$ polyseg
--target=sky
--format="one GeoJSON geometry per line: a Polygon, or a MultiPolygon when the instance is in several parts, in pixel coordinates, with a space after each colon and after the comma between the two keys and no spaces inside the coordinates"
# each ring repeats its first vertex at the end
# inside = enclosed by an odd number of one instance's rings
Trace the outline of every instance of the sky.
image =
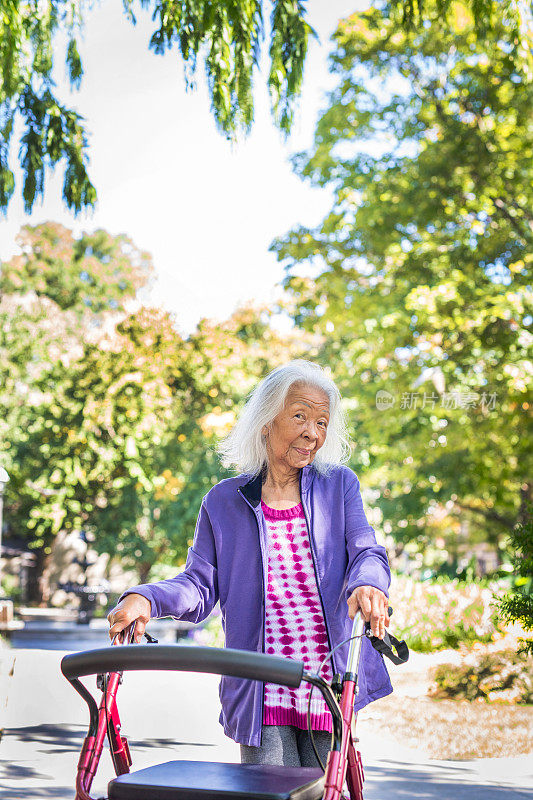
{"type": "Polygon", "coordinates": [[[255,75],[256,120],[249,138],[233,146],[215,128],[200,67],[197,91],[185,91],[182,62],[175,51],[159,57],[147,49],[153,27],[148,14],[140,11],[135,28],[124,16],[121,0],[106,0],[94,6],[87,19],[80,49],[85,72],[80,92],[70,93],[62,67],[58,72],[58,89],[85,119],[90,141],[90,176],[99,194],[96,210],[75,216],[64,207],[61,197],[62,172],[47,176],[44,203],[36,202],[32,215],[25,215],[20,195],[20,172],[6,219],[0,221],[0,261],[17,252],[15,237],[21,226],[49,220],[60,223],[78,233],[103,228],[113,234],[126,233],[138,247],[152,253],[156,277],[147,301],[174,313],[178,329],[185,334],[191,332],[201,317],[225,320],[239,304],[249,301],[271,303],[277,298],[284,269],[268,249],[273,239],[297,225],[316,225],[331,207],[330,190],[314,188],[294,175],[288,158],[294,153],[310,147],[320,110],[326,108],[326,92],[334,86],[334,77],[328,73],[327,58],[332,46],[330,40],[339,19],[368,6],[370,0],[308,0],[307,19],[319,34],[319,42],[311,40],[304,76],[304,85],[295,124],[289,138],[285,141],[271,120],[264,73],[255,75]]]}

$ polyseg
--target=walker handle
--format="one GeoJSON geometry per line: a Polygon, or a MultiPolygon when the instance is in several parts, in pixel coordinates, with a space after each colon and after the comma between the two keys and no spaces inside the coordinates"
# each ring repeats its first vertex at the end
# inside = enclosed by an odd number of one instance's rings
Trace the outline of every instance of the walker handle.
{"type": "Polygon", "coordinates": [[[158,645],[157,647],[113,646],[65,655],[61,662],[61,670],[69,681],[80,677],[105,672],[116,672],[132,670],[167,670],[211,673],[263,681],[294,687],[298,687],[301,683],[304,666],[302,662],[255,652],[238,650],[227,648],[217,648],[181,645],[158,645]]]}

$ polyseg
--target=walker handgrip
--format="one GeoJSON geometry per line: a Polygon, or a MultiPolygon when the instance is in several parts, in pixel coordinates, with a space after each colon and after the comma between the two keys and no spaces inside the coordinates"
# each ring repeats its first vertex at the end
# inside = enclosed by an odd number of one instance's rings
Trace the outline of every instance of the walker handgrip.
{"type": "Polygon", "coordinates": [[[168,670],[210,673],[252,679],[294,687],[298,687],[301,683],[304,666],[302,662],[261,653],[225,648],[217,648],[181,645],[160,645],[153,647],[142,645],[129,645],[125,646],[113,646],[65,655],[61,662],[61,671],[69,681],[84,676],[106,672],[118,672],[132,670],[168,670]]]}

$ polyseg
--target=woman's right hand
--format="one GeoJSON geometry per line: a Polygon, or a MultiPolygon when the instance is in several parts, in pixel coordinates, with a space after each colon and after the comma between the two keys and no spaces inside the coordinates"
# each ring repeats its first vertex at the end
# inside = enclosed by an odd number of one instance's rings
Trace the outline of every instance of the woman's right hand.
{"type": "Polygon", "coordinates": [[[122,641],[122,637],[121,632],[133,622],[136,621],[135,633],[134,638],[135,642],[140,643],[147,624],[151,616],[151,604],[149,600],[140,594],[130,593],[123,599],[111,610],[107,616],[110,626],[109,633],[111,640],[117,635],[117,641],[122,641]]]}

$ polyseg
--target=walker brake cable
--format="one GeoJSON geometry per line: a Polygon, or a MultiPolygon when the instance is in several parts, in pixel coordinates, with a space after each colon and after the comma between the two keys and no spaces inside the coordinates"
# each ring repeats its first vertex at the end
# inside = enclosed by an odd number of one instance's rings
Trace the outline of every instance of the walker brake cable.
{"type": "MultiPolygon", "coordinates": [[[[316,757],[321,768],[325,773],[326,769],[319,755],[315,743],[311,723],[311,701],[314,685],[311,683],[308,697],[307,712],[307,716],[308,732],[313,750],[316,757]]],[[[319,676],[326,662],[338,648],[358,638],[361,638],[368,635],[366,631],[362,634],[351,636],[340,642],[325,655],[318,668],[317,673],[319,676]]],[[[333,733],[332,735],[332,744],[333,742],[333,733]]]]}
{"type": "MultiPolygon", "coordinates": [[[[342,641],[329,651],[325,655],[318,668],[318,674],[319,676],[326,662],[339,647],[355,639],[365,637],[369,639],[372,645],[382,656],[386,656],[395,664],[407,663],[409,656],[409,652],[407,644],[404,640],[399,640],[387,631],[385,631],[383,639],[373,635],[370,624],[370,622],[366,622],[364,632],[358,635],[351,636],[342,641]]],[[[308,732],[313,750],[318,762],[325,773],[325,768],[316,748],[311,723],[311,699],[314,686],[311,684],[308,697],[307,716],[308,732]]],[[[388,612],[389,617],[392,616],[393,610],[389,605],[388,612]]],[[[342,792],[340,797],[347,800],[342,792]]]]}
{"type": "MultiPolygon", "coordinates": [[[[112,745],[112,738],[108,705],[108,673],[106,672],[101,675],[102,681],[104,703],[103,701],[106,724],[106,731],[109,747],[111,757],[115,771],[118,775],[117,763],[112,745]]],[[[135,639],[136,619],[122,631],[122,645],[130,645],[135,643],[135,639]]],[[[119,636],[118,632],[112,640],[112,645],[114,645],[119,636]]],[[[150,642],[152,638],[145,634],[150,642]]],[[[122,681],[122,674],[120,673],[120,684],[122,681]]]]}

